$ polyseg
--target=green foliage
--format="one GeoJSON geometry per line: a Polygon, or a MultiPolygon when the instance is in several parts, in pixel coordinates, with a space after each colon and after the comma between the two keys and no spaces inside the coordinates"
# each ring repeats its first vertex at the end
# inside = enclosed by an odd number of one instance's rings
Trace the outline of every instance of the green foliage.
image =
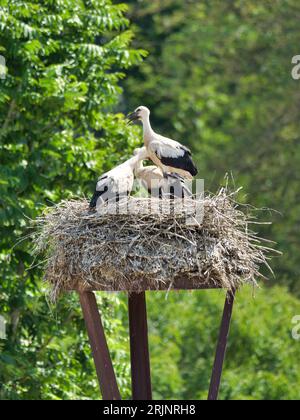
{"type": "MultiPolygon", "coordinates": [[[[253,298],[251,288],[247,287],[238,293],[235,305],[227,355],[223,375],[220,399],[227,400],[253,399],[258,400],[291,400],[299,398],[300,373],[298,367],[300,352],[300,343],[292,338],[292,319],[299,311],[299,300],[292,297],[283,287],[266,288],[256,291],[253,298]]],[[[170,399],[206,399],[207,395],[225,296],[223,292],[215,291],[200,291],[195,292],[171,292],[166,300],[165,293],[152,294],[148,298],[148,310],[151,321],[150,328],[150,342],[151,346],[154,397],[170,399]]]]}
{"type": "MultiPolygon", "coordinates": [[[[132,7],[107,0],[34,0],[30,1],[0,0],[0,54],[5,57],[8,73],[0,82],[0,313],[6,318],[8,339],[0,342],[0,399],[99,399],[98,387],[77,296],[64,296],[54,309],[47,304],[40,268],[31,266],[30,243],[20,242],[28,225],[28,218],[35,218],[45,205],[74,195],[91,194],[97,175],[128,156],[140,139],[140,129],[126,126],[123,114],[114,112],[116,108],[130,110],[143,103],[151,108],[156,129],[191,146],[208,189],[215,190],[226,172],[232,171],[238,185],[243,185],[249,201],[254,205],[274,208],[283,214],[274,217],[274,226],[261,230],[261,234],[277,241],[285,256],[273,262],[277,280],[299,295],[299,213],[298,172],[300,155],[297,81],[291,80],[291,57],[299,53],[300,37],[298,27],[300,7],[296,0],[271,1],[169,0],[126,1],[132,7]],[[132,68],[146,55],[144,48],[150,52],[149,58],[138,68],[132,68]],[[135,40],[129,25],[128,16],[134,22],[135,40]],[[131,77],[123,81],[126,71],[131,77]]],[[[299,313],[299,302],[284,286],[258,290],[254,300],[248,288],[239,293],[235,308],[220,397],[224,399],[298,399],[300,345],[291,338],[292,318],[299,313]]],[[[151,356],[154,398],[181,399],[206,398],[224,298],[222,291],[172,293],[151,293],[148,297],[151,356]]],[[[123,399],[130,397],[127,306],[124,296],[101,294],[98,298],[123,399]]]]}
{"type": "MultiPolygon", "coordinates": [[[[27,290],[20,308],[20,301],[16,301],[15,305],[8,300],[5,304],[3,310],[9,314],[10,324],[8,334],[8,342],[0,342],[0,373],[1,377],[0,398],[13,400],[26,399],[44,400],[77,399],[99,399],[99,388],[84,324],[79,308],[77,296],[68,296],[63,298],[53,310],[46,304],[44,296],[45,291],[38,288],[31,291],[27,290]]],[[[130,386],[128,339],[127,331],[117,318],[117,311],[113,308],[123,309],[122,303],[118,296],[98,296],[98,302],[104,317],[104,324],[120,387],[125,398],[129,398],[130,386]]]]}
{"type": "MultiPolygon", "coordinates": [[[[145,52],[129,48],[132,34],[128,28],[128,21],[124,16],[126,4],[114,5],[108,0],[79,1],[75,0],[19,1],[0,1],[0,50],[6,61],[8,72],[5,79],[0,81],[0,273],[1,280],[0,297],[0,313],[6,316],[8,323],[8,341],[1,345],[0,364],[0,397],[5,398],[66,398],[97,395],[85,339],[77,330],[82,324],[77,302],[66,298],[59,306],[57,320],[50,313],[40,285],[41,273],[36,269],[31,269],[30,244],[19,243],[30,218],[35,218],[44,205],[77,194],[91,194],[97,175],[128,155],[137,142],[136,130],[127,127],[123,115],[112,113],[112,106],[117,103],[121,91],[119,83],[126,69],[140,61],[145,52]],[[85,392],[79,385],[84,382],[85,392]]],[[[124,364],[122,356],[122,341],[120,341],[117,362],[117,368],[126,393],[127,381],[124,377],[124,364]]],[[[115,322],[108,325],[108,331],[122,337],[122,327],[115,322]]]]}

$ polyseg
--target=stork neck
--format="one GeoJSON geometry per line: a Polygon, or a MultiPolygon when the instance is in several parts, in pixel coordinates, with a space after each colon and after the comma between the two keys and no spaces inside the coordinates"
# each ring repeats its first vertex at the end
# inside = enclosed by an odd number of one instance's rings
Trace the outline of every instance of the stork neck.
{"type": "Polygon", "coordinates": [[[150,119],[148,115],[142,122],[143,122],[143,126],[144,140],[146,146],[148,145],[154,132],[151,126],[150,119]]]}
{"type": "Polygon", "coordinates": [[[136,165],[135,168],[136,172],[140,171],[144,168],[143,161],[144,160],[139,160],[136,165]]]}
{"type": "Polygon", "coordinates": [[[146,148],[144,147],[138,155],[134,156],[127,161],[127,163],[132,169],[133,170],[138,166],[136,165],[141,165],[142,167],[142,161],[148,157],[148,154],[146,148]]]}

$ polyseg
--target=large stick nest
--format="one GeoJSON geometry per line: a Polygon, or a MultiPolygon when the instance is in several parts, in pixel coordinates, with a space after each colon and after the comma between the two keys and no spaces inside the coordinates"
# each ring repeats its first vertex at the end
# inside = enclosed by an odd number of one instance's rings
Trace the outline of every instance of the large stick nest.
{"type": "Polygon", "coordinates": [[[34,236],[36,253],[46,253],[45,268],[45,279],[52,287],[53,297],[57,297],[60,291],[73,289],[118,290],[139,291],[149,289],[171,288],[176,279],[183,277],[193,284],[235,289],[245,283],[256,284],[256,279],[261,278],[260,269],[261,265],[267,264],[269,248],[262,245],[261,241],[249,227],[254,221],[247,207],[241,207],[234,202],[234,196],[222,189],[217,195],[207,197],[201,202],[193,200],[186,200],[184,206],[172,208],[170,213],[170,201],[164,200],[131,198],[119,205],[128,207],[128,214],[110,214],[108,207],[103,208],[102,213],[89,212],[87,200],[83,199],[64,201],[58,205],[47,209],[37,221],[37,230],[34,236]],[[200,224],[193,216],[196,208],[203,205],[203,220],[200,224]],[[187,225],[187,214],[189,221],[187,225]]]}

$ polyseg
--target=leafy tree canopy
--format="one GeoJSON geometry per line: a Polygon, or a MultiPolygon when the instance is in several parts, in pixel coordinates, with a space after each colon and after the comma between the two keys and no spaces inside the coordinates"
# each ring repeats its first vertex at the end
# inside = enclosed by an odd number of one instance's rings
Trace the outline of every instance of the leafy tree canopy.
{"type": "MultiPolygon", "coordinates": [[[[8,70],[5,80],[0,80],[0,273],[1,280],[0,297],[0,313],[7,315],[9,340],[2,347],[0,358],[0,396],[10,398],[68,398],[82,391],[74,386],[73,392],[69,384],[90,383],[90,378],[85,381],[83,376],[92,371],[82,372],[81,363],[85,364],[88,357],[75,329],[79,322],[78,310],[62,305],[60,309],[60,321],[56,323],[44,299],[40,283],[41,274],[36,267],[28,270],[31,261],[28,246],[18,242],[24,234],[29,218],[34,218],[46,203],[56,202],[73,194],[92,193],[96,176],[127,156],[137,142],[134,128],[127,128],[122,114],[112,113],[112,106],[116,104],[121,91],[119,83],[127,69],[138,62],[145,55],[144,51],[130,48],[132,36],[128,20],[124,14],[128,7],[123,4],[114,5],[110,0],[68,0],[22,1],[9,0],[0,2],[0,54],[5,57],[8,70]],[[62,344],[66,352],[58,354],[58,344],[62,344]]],[[[108,330],[113,331],[114,327],[111,323],[108,330]]]]}

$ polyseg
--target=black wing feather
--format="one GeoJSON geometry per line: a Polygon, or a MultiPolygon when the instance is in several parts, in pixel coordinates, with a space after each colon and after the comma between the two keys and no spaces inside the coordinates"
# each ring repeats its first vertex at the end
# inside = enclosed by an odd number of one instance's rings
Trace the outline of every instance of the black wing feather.
{"type": "Polygon", "coordinates": [[[185,151],[191,156],[192,154],[191,150],[187,147],[183,145],[181,145],[180,148],[181,149],[185,151]]]}
{"type": "Polygon", "coordinates": [[[100,197],[106,192],[108,191],[108,186],[105,186],[103,190],[101,191],[99,191],[95,190],[95,191],[89,205],[90,209],[96,208],[97,202],[99,198],[100,197]]]}
{"type": "Polygon", "coordinates": [[[172,157],[166,157],[162,155],[160,156],[156,153],[157,156],[160,160],[163,165],[183,170],[189,172],[192,176],[196,176],[198,173],[198,171],[192,159],[190,150],[183,146],[180,149],[184,151],[184,155],[176,158],[172,157]]]}
{"type": "Polygon", "coordinates": [[[91,200],[90,203],[89,207],[92,209],[96,207],[98,198],[102,196],[104,193],[108,191],[108,186],[106,186],[100,191],[97,190],[97,186],[99,182],[104,180],[108,178],[108,176],[106,175],[102,175],[98,180],[96,186],[95,191],[91,200]]]}

